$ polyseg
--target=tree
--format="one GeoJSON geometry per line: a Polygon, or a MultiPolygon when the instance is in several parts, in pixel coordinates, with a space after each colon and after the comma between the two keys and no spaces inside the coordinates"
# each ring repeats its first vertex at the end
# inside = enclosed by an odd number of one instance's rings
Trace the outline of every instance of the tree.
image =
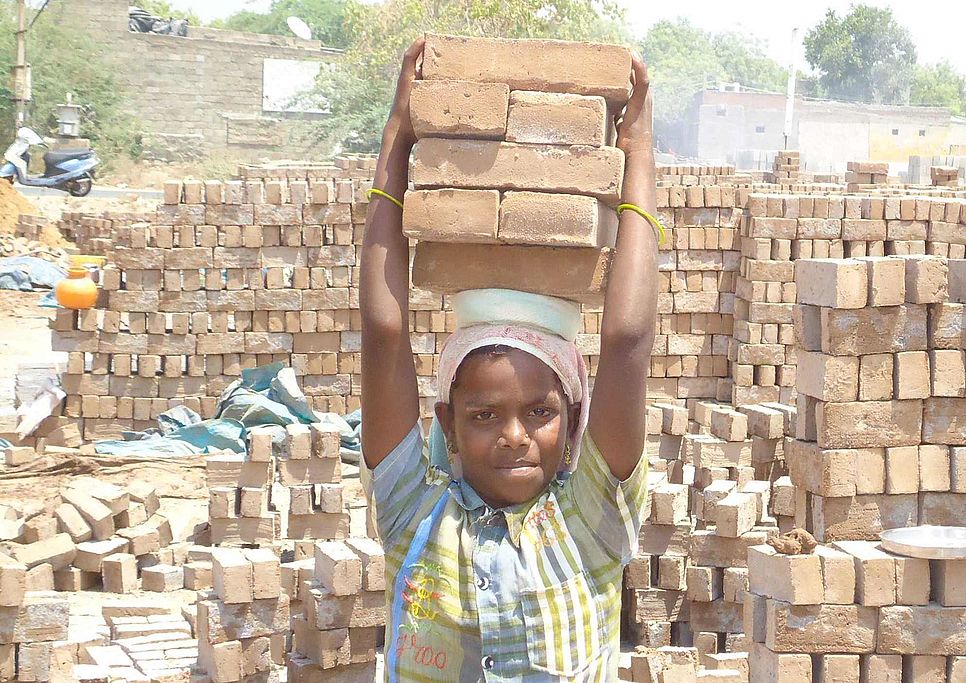
{"type": "Polygon", "coordinates": [[[847,15],[840,17],[830,9],[821,23],[809,30],[804,39],[806,57],[810,65],[820,72],[819,82],[824,94],[832,98],[865,102],[899,104],[908,102],[917,55],[910,33],[894,19],[891,9],[873,7],[861,4],[852,7],[847,15]]]}
{"type": "Polygon", "coordinates": [[[966,77],[960,73],[947,61],[943,61],[936,64],[926,65],[917,65],[912,79],[910,100],[912,104],[947,106],[954,114],[963,115],[966,111],[966,77]]]}
{"type": "Polygon", "coordinates": [[[240,11],[224,19],[212,22],[211,27],[247,32],[291,36],[291,31],[287,25],[287,19],[291,16],[299,17],[308,24],[312,31],[314,39],[319,40],[327,47],[342,49],[346,47],[348,37],[345,24],[346,0],[273,0],[268,13],[260,13],[249,11],[240,11]]]}
{"type": "Polygon", "coordinates": [[[438,0],[432,3],[421,0],[387,0],[378,4],[366,4],[357,0],[348,0],[346,4],[347,48],[344,56],[332,71],[322,71],[317,95],[327,104],[330,114],[323,125],[314,131],[331,145],[355,151],[377,151],[392,98],[402,53],[411,42],[425,32],[516,38],[553,38],[624,43],[623,14],[614,4],[592,0],[438,0]]]}
{"type": "Polygon", "coordinates": [[[660,146],[678,144],[682,137],[686,114],[696,93],[721,81],[737,82],[746,87],[779,92],[783,91],[787,72],[776,62],[765,55],[760,43],[735,33],[712,34],[699,29],[683,18],[675,21],[664,20],[653,25],[642,41],[642,51],[655,93],[655,133],[660,146]]]}
{"type": "MultiPolygon", "coordinates": [[[[65,101],[67,93],[71,93],[74,102],[83,108],[83,134],[90,139],[106,162],[121,156],[133,156],[140,152],[136,123],[113,75],[123,67],[99,52],[95,43],[86,33],[55,24],[42,14],[28,34],[28,59],[32,66],[32,100],[28,113],[28,124],[43,136],[56,134],[57,106],[65,101]]],[[[3,0],[0,4],[0,71],[8,74],[15,61],[14,31],[16,11],[13,3],[3,0]]],[[[14,109],[8,88],[0,88],[0,136],[5,141],[12,140],[14,133],[14,109]]]]}

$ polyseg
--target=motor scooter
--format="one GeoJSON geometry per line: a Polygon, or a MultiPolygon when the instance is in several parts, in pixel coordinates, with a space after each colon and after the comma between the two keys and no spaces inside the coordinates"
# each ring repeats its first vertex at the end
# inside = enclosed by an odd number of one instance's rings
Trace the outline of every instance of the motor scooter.
{"type": "Polygon", "coordinates": [[[29,128],[23,127],[18,130],[16,139],[4,154],[5,163],[0,169],[0,179],[6,180],[12,184],[16,181],[25,186],[38,187],[48,187],[66,192],[73,196],[80,197],[86,196],[93,189],[94,169],[101,163],[93,149],[47,151],[44,155],[44,174],[37,176],[29,174],[28,167],[30,160],[30,145],[48,147],[43,138],[29,128]]]}

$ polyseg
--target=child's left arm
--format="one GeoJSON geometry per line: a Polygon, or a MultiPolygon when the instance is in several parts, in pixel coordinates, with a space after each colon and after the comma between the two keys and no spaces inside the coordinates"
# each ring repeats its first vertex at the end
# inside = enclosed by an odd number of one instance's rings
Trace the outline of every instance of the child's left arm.
{"type": "MultiPolygon", "coordinates": [[[[655,229],[645,218],[630,210],[625,210],[620,218],[615,257],[610,273],[601,326],[601,350],[589,418],[590,434],[613,475],[622,481],[631,475],[643,454],[645,443],[646,387],[651,353],[655,337],[658,275],[656,256],[659,243],[655,229]]],[[[653,215],[656,211],[656,176],[653,152],[652,119],[652,103],[646,65],[635,56],[633,60],[633,90],[618,128],[617,146],[624,151],[626,160],[622,202],[633,204],[653,215]]]]}

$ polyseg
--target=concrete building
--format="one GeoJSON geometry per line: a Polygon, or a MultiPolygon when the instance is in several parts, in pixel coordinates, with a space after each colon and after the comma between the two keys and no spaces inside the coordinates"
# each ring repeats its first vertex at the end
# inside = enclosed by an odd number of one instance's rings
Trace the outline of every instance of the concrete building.
{"type": "Polygon", "coordinates": [[[130,100],[134,115],[143,126],[146,153],[162,158],[176,159],[197,152],[199,156],[222,153],[239,158],[306,155],[305,124],[325,115],[298,102],[298,95],[312,87],[320,70],[339,57],[340,51],[323,47],[319,41],[191,27],[188,37],[135,33],[128,29],[128,0],[73,0],[50,3],[47,11],[53,20],[89,33],[117,67],[117,76],[130,100]]]}
{"type": "MultiPolygon", "coordinates": [[[[894,172],[904,171],[911,155],[948,155],[951,146],[966,143],[966,127],[944,107],[877,105],[808,100],[800,97],[795,100],[793,121],[787,148],[801,150],[804,169],[813,172],[843,172],[847,160],[889,161],[894,172]]],[[[706,90],[695,96],[686,120],[684,154],[705,160],[735,163],[742,169],[763,169],[769,167],[775,151],[785,147],[784,131],[785,95],[731,91],[706,90]]]]}

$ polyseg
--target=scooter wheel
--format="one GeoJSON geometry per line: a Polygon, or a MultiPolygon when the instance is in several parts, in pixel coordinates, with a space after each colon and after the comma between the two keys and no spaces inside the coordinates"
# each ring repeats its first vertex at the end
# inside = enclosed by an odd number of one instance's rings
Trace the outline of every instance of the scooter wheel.
{"type": "Polygon", "coordinates": [[[88,176],[71,182],[66,185],[66,189],[71,196],[78,197],[85,197],[90,193],[93,183],[91,178],[88,176]]]}

